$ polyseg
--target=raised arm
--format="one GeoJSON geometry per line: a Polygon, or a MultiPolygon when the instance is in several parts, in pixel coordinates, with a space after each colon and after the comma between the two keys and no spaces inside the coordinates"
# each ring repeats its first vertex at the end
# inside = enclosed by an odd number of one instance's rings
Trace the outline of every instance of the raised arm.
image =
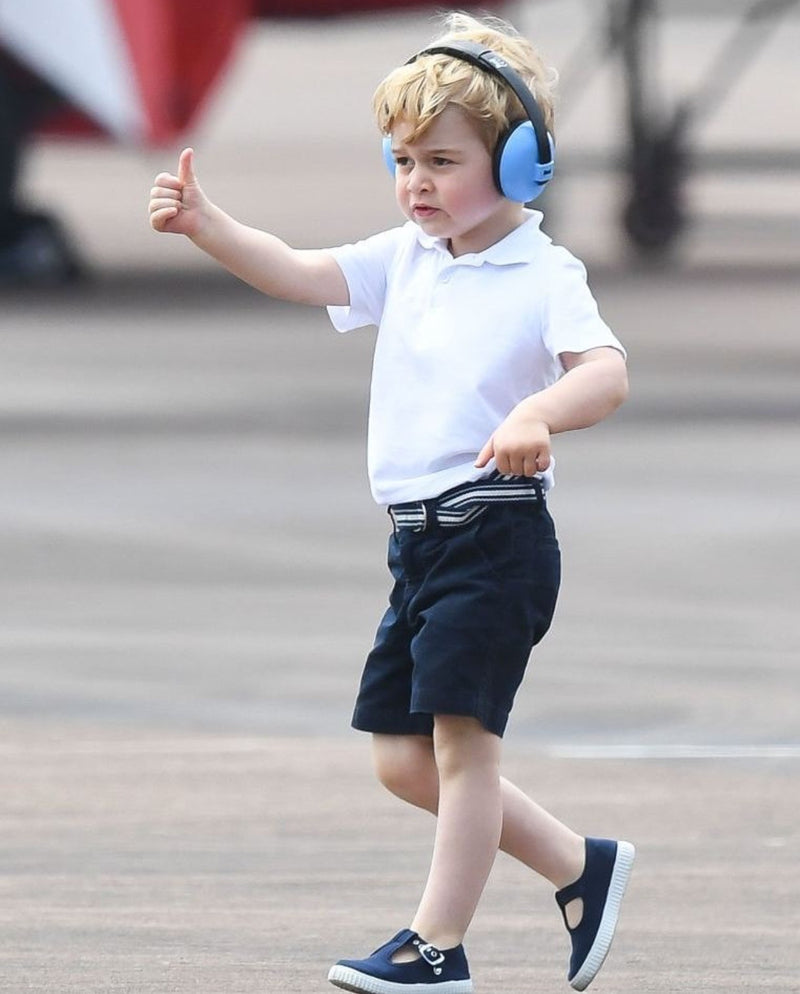
{"type": "Polygon", "coordinates": [[[182,234],[235,275],[265,293],[285,300],[316,305],[345,305],[349,303],[348,289],[343,274],[331,254],[323,250],[300,250],[292,248],[276,236],[240,223],[211,202],[204,194],[195,175],[193,150],[187,147],[180,155],[177,174],[159,173],[152,188],[149,209],[151,226],[158,232],[182,234]]]}
{"type": "Polygon", "coordinates": [[[501,473],[530,476],[548,469],[551,457],[550,435],[558,433],[588,427],[604,419],[623,403],[628,393],[626,362],[620,352],[609,346],[578,353],[565,353],[560,356],[566,372],[556,383],[520,402],[486,442],[474,465],[481,469],[493,457],[501,473]]]}

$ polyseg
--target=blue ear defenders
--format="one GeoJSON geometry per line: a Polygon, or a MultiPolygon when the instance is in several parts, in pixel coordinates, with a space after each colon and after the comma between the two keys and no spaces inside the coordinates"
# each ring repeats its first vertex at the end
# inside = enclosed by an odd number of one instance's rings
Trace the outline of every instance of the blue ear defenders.
{"type": "MultiPolygon", "coordinates": [[[[543,114],[531,91],[520,76],[501,56],[479,44],[464,40],[435,46],[422,50],[410,59],[409,64],[425,54],[445,54],[466,62],[502,80],[518,97],[527,115],[527,119],[513,123],[499,139],[493,155],[493,173],[496,186],[502,195],[515,202],[529,203],[541,194],[554,172],[554,145],[552,137],[547,130],[543,114]]],[[[391,135],[383,138],[383,157],[390,172],[393,176],[397,167],[392,152],[391,135]]]]}

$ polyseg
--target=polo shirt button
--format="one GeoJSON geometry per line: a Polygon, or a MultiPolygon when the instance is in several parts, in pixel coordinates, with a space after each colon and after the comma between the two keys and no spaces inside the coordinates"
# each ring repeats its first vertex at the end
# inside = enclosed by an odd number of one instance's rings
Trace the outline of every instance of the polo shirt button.
{"type": "Polygon", "coordinates": [[[451,277],[451,273],[444,273],[440,278],[440,282],[445,284],[450,282],[451,277]]]}

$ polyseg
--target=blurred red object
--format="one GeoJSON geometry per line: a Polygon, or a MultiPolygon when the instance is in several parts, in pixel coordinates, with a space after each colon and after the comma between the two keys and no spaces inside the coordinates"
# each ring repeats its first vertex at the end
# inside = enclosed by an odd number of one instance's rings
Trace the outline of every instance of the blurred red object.
{"type": "Polygon", "coordinates": [[[427,3],[422,0],[383,0],[377,3],[371,3],[366,0],[333,0],[329,3],[324,0],[287,0],[283,3],[278,0],[254,0],[254,13],[258,16],[268,18],[321,18],[349,14],[420,8],[428,6],[435,6],[442,9],[448,8],[451,4],[445,3],[441,4],[427,3]]]}
{"type": "Polygon", "coordinates": [[[156,144],[165,142],[186,130],[202,107],[252,15],[252,0],[104,0],[28,0],[23,4],[0,4],[0,45],[6,53],[6,72],[12,60],[60,96],[64,102],[35,123],[38,130],[72,133],[100,133],[138,144],[156,144]]]}
{"type": "Polygon", "coordinates": [[[156,145],[170,142],[193,124],[252,19],[331,17],[344,14],[425,6],[418,0],[331,0],[91,0],[26,0],[21,3],[0,3],[0,71],[21,78],[25,73],[60,99],[50,100],[31,125],[34,130],[51,134],[101,134],[138,145],[156,145]]]}

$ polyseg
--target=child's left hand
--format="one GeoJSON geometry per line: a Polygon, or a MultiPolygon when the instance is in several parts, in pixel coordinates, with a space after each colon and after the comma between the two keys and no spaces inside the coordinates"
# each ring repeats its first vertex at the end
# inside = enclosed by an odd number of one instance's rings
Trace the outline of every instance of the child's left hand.
{"type": "Polygon", "coordinates": [[[493,457],[499,473],[511,475],[532,477],[548,469],[551,459],[551,443],[549,426],[542,420],[518,407],[512,411],[492,435],[483,447],[475,463],[475,468],[484,468],[493,457]]]}

